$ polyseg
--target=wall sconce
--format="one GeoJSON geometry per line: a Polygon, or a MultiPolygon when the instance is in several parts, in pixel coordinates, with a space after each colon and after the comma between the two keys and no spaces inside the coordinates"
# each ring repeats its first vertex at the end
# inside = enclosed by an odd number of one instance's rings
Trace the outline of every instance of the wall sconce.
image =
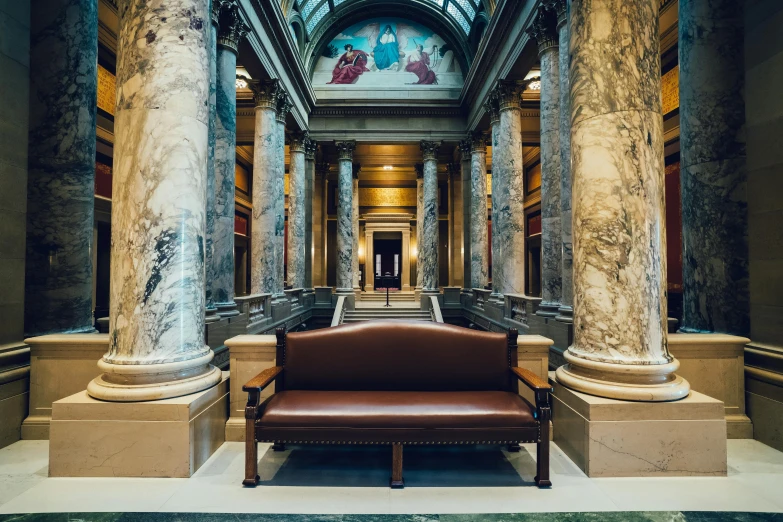
{"type": "Polygon", "coordinates": [[[417,256],[417,248],[416,246],[412,246],[411,249],[411,257],[416,258],[417,256]]]}

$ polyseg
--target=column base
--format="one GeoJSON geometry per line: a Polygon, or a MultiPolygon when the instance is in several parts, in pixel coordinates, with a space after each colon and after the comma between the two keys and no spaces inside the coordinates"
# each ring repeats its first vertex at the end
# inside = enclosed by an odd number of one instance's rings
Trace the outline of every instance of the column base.
{"type": "Polygon", "coordinates": [[[560,304],[558,303],[546,302],[541,302],[537,311],[536,310],[536,315],[543,317],[552,318],[556,318],[559,314],[560,304]]]}
{"type": "Polygon", "coordinates": [[[222,318],[234,317],[240,314],[236,303],[232,301],[228,303],[216,303],[217,314],[222,318]]]}
{"type": "Polygon", "coordinates": [[[563,353],[567,364],[557,369],[556,376],[559,383],[573,390],[600,397],[630,401],[653,402],[675,401],[687,397],[690,391],[690,386],[687,380],[673,373],[679,368],[679,363],[675,358],[669,364],[651,365],[616,364],[587,360],[573,355],[570,348],[563,353]]]}
{"type": "Polygon", "coordinates": [[[561,305],[558,309],[558,314],[554,317],[557,321],[569,324],[573,324],[573,307],[568,305],[561,305]]]}
{"type": "Polygon", "coordinates": [[[51,427],[49,473],[50,477],[190,477],[224,443],[225,425],[228,417],[229,385],[228,371],[219,376],[218,383],[200,392],[180,397],[151,402],[109,403],[94,399],[82,391],[54,403],[51,427]]]}
{"type": "Polygon", "coordinates": [[[574,391],[564,386],[557,377],[554,386],[553,409],[554,441],[574,463],[590,477],[722,476],[727,475],[726,448],[726,423],[723,412],[723,403],[694,391],[681,401],[661,403],[647,403],[600,398],[574,391]]]}
{"type": "Polygon", "coordinates": [[[205,323],[210,323],[215,322],[220,320],[220,316],[218,314],[218,310],[215,306],[210,306],[205,308],[205,323]]]}
{"type": "Polygon", "coordinates": [[[199,357],[190,360],[158,364],[115,364],[100,360],[97,367],[104,373],[90,382],[87,387],[87,392],[92,398],[115,402],[133,402],[166,399],[197,393],[214,385],[221,381],[221,371],[210,364],[215,354],[207,346],[207,353],[199,357]]]}

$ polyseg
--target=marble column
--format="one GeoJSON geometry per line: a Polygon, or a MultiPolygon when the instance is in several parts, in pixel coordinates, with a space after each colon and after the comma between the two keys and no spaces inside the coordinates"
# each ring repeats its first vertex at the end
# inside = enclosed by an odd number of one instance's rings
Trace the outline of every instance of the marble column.
{"type": "Polygon", "coordinates": [[[353,212],[353,170],[352,159],[356,144],[354,141],[335,142],[338,152],[338,160],[339,164],[337,198],[337,294],[352,295],[353,291],[353,232],[352,216],[353,212]]]}
{"type": "Polygon", "coordinates": [[[558,44],[559,54],[558,58],[559,76],[559,142],[560,164],[560,213],[561,235],[561,272],[562,284],[560,305],[556,319],[562,322],[569,323],[573,322],[573,268],[571,206],[571,157],[570,146],[571,134],[569,59],[569,43],[568,0],[547,0],[546,4],[555,11],[557,18],[558,44]]]}
{"type": "Polygon", "coordinates": [[[306,167],[306,161],[305,156],[307,144],[309,138],[307,132],[293,133],[289,142],[289,155],[290,159],[289,176],[289,192],[287,274],[288,284],[293,288],[305,288],[305,258],[306,254],[305,233],[305,208],[309,202],[305,199],[306,167]]]}
{"type": "Polygon", "coordinates": [[[315,251],[313,230],[314,226],[315,207],[320,203],[315,197],[315,156],[317,148],[317,142],[308,139],[306,144],[305,159],[305,197],[304,201],[305,211],[305,265],[304,288],[308,290],[312,290],[314,285],[313,281],[314,251],[315,251]]]}
{"type": "Polygon", "coordinates": [[[663,130],[661,103],[658,0],[573,0],[571,6],[570,70],[572,130],[571,136],[574,239],[574,342],[564,354],[567,364],[557,369],[557,382],[578,391],[609,398],[644,401],[661,401],[681,399],[689,394],[688,382],[674,374],[680,364],[668,353],[666,329],[666,242],[664,208],[663,130]]]}
{"type": "Polygon", "coordinates": [[[439,270],[438,255],[439,228],[438,217],[438,191],[437,168],[437,154],[440,143],[430,141],[421,141],[421,146],[423,161],[423,206],[421,226],[421,237],[419,241],[418,253],[421,260],[421,268],[422,276],[421,281],[423,294],[439,292],[438,274],[439,270]]]}
{"type": "Polygon", "coordinates": [[[207,51],[209,63],[209,99],[207,175],[206,179],[205,266],[206,279],[205,292],[205,323],[211,323],[217,321],[221,318],[217,313],[217,308],[214,303],[212,284],[214,277],[214,248],[213,244],[215,236],[214,232],[216,215],[215,202],[215,162],[216,128],[217,55],[216,48],[220,13],[224,0],[210,0],[210,7],[211,19],[207,51]]]}
{"type": "Polygon", "coordinates": [[[276,111],[280,88],[279,79],[264,81],[252,80],[248,82],[254,95],[255,109],[255,121],[252,196],[253,210],[251,230],[251,293],[256,294],[265,293],[274,294],[281,292],[277,277],[276,233],[278,224],[276,209],[278,165],[279,157],[277,144],[278,136],[278,128],[276,118],[276,111]]]}
{"type": "Polygon", "coordinates": [[[559,59],[557,23],[557,16],[554,11],[542,5],[531,27],[530,33],[537,40],[541,72],[540,112],[541,187],[542,249],[542,299],[537,314],[541,316],[550,317],[557,316],[562,295],[562,247],[560,207],[560,149],[559,144],[560,130],[559,101],[560,103],[559,59]]]}
{"type": "Polygon", "coordinates": [[[214,301],[220,316],[231,317],[239,314],[234,298],[235,269],[234,255],[236,140],[236,66],[238,46],[247,33],[248,27],[240,17],[238,4],[234,1],[225,2],[220,18],[220,26],[217,43],[217,73],[215,167],[215,209],[211,288],[214,301]]]}
{"type": "Polygon", "coordinates": [[[681,332],[719,332],[746,336],[750,333],[749,296],[747,183],[745,133],[743,2],[728,0],[682,0],[679,7],[680,123],[683,247],[683,319],[681,332]]]}
{"type": "Polygon", "coordinates": [[[420,292],[422,288],[422,275],[421,252],[422,230],[424,202],[423,181],[423,164],[416,164],[415,168],[417,179],[417,203],[416,226],[416,241],[417,245],[416,268],[417,269],[416,276],[417,274],[415,291],[420,292]]]}
{"type": "MultiPolygon", "coordinates": [[[[33,14],[30,27],[30,79],[26,251],[25,267],[24,332],[27,337],[55,333],[94,332],[93,324],[91,247],[93,236],[97,71],[97,0],[36,0],[32,5],[33,14]]],[[[18,228],[20,234],[25,234],[24,225],[6,224],[18,228]]]]}
{"type": "MultiPolygon", "coordinates": [[[[463,249],[463,288],[473,288],[473,283],[471,266],[472,264],[472,251],[471,247],[472,239],[472,223],[476,219],[473,215],[472,204],[473,195],[472,180],[472,168],[471,145],[470,140],[462,140],[459,144],[461,161],[460,162],[463,191],[462,192],[463,224],[463,241],[461,245],[463,249]]],[[[486,173],[485,171],[484,182],[484,222],[486,222],[486,173]]]]}
{"type": "Polygon", "coordinates": [[[500,226],[500,209],[502,205],[502,195],[498,188],[498,184],[503,177],[497,167],[502,163],[502,157],[505,151],[498,143],[498,134],[500,118],[497,91],[492,90],[484,104],[484,108],[489,116],[491,131],[492,159],[491,194],[491,207],[490,212],[492,228],[491,243],[490,247],[492,252],[491,261],[491,298],[497,302],[502,302],[503,266],[501,259],[502,245],[499,241],[498,230],[500,226]]]}
{"type": "Polygon", "coordinates": [[[496,171],[498,180],[493,189],[493,200],[497,198],[499,205],[497,226],[493,226],[493,236],[498,235],[498,259],[492,265],[500,265],[502,276],[499,289],[501,294],[524,294],[525,274],[525,243],[524,178],[522,136],[521,97],[523,86],[514,81],[500,81],[496,90],[499,114],[496,135],[497,148],[503,153],[495,157],[493,152],[493,175],[496,171]]]}
{"type": "Polygon", "coordinates": [[[461,167],[460,163],[448,163],[449,183],[449,215],[450,219],[449,228],[450,237],[449,238],[449,286],[464,287],[463,256],[462,246],[464,237],[464,215],[462,207],[463,194],[466,187],[462,184],[461,167]]]}
{"type": "Polygon", "coordinates": [[[351,218],[353,243],[352,252],[352,267],[353,283],[352,287],[355,294],[360,294],[359,251],[359,200],[358,189],[360,165],[353,165],[352,173],[353,177],[352,182],[352,203],[351,218]]]}
{"type": "Polygon", "coordinates": [[[283,291],[285,278],[285,140],[286,136],[285,132],[286,118],[292,106],[289,96],[281,89],[279,93],[276,116],[277,128],[276,150],[277,152],[275,182],[275,247],[276,289],[273,293],[275,299],[285,299],[283,291]]]}
{"type": "Polygon", "coordinates": [[[313,241],[314,245],[313,266],[313,272],[314,284],[318,286],[326,286],[326,220],[327,208],[326,210],[327,179],[330,169],[330,165],[326,162],[321,163],[315,162],[315,175],[313,209],[313,241]]]}
{"type": "Polygon", "coordinates": [[[470,226],[471,277],[470,288],[477,288],[484,289],[488,283],[488,237],[487,214],[486,135],[480,131],[472,134],[469,140],[470,146],[471,169],[470,186],[471,197],[470,202],[471,228],[470,226]]]}
{"type": "Polygon", "coordinates": [[[204,251],[209,106],[208,0],[179,0],[167,3],[131,0],[120,3],[115,131],[111,256],[109,350],[98,364],[103,374],[88,385],[87,393],[98,399],[117,401],[140,401],[179,396],[201,391],[218,383],[223,373],[210,364],[214,354],[204,341],[205,278],[204,251]]]}

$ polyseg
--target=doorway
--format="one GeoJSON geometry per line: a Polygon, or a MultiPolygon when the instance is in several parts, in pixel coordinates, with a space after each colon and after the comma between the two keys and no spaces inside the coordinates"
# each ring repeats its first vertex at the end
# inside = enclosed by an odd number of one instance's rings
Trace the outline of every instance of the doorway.
{"type": "MultiPolygon", "coordinates": [[[[390,287],[391,290],[401,290],[400,280],[402,269],[402,248],[403,240],[401,232],[375,232],[373,235],[373,258],[374,275],[376,280],[380,282],[380,277],[387,274],[391,274],[393,283],[390,287]]],[[[386,289],[377,286],[376,290],[381,291],[386,289]]]]}

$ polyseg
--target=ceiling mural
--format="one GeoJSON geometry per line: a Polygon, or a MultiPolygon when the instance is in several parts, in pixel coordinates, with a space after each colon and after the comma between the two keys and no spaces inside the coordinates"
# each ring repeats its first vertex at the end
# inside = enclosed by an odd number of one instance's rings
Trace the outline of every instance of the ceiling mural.
{"type": "Polygon", "coordinates": [[[462,87],[464,78],[454,52],[440,36],[424,26],[402,18],[376,18],[361,22],[342,31],[326,46],[316,65],[313,77],[313,85],[339,87],[354,85],[372,89],[377,88],[408,86],[433,86],[462,87]]]}

